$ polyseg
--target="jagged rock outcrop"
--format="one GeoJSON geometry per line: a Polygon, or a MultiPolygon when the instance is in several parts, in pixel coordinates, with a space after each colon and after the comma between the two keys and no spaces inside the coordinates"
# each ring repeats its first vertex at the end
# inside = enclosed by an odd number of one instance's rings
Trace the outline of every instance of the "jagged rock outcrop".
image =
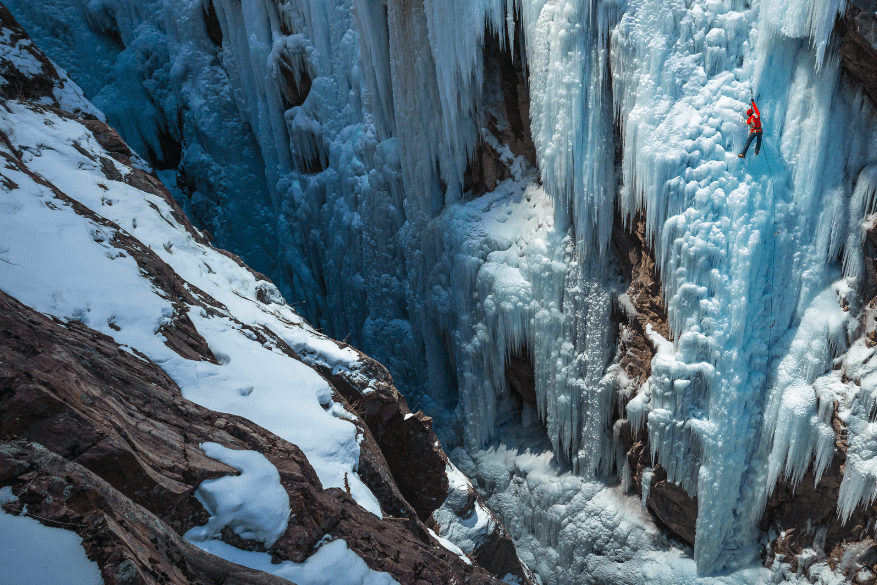
{"type": "Polygon", "coordinates": [[[619,338],[621,346],[621,365],[635,386],[639,387],[651,375],[651,362],[656,349],[646,333],[646,327],[650,325],[665,338],[670,339],[665,302],[652,248],[647,238],[645,217],[638,215],[627,221],[619,216],[615,217],[612,243],[615,256],[621,265],[625,280],[630,283],[626,295],[636,313],[625,315],[620,324],[619,338]]]}
{"type": "MultiPolygon", "coordinates": [[[[78,527],[108,582],[134,565],[143,583],[163,582],[160,575],[175,576],[175,582],[203,582],[180,578],[190,572],[233,573],[225,561],[195,551],[177,536],[206,521],[208,515],[193,493],[201,482],[234,473],[234,469],[207,457],[198,446],[206,441],[261,453],[276,467],[289,496],[292,515],[284,535],[267,550],[275,559],[301,562],[314,552],[314,546],[322,537],[341,538],[375,570],[389,572],[402,583],[445,583],[455,578],[466,582],[489,583],[494,581],[483,569],[462,563],[458,557],[431,542],[423,529],[412,531],[406,522],[381,520],[359,507],[342,489],[324,490],[303,453],[296,447],[241,417],[211,412],[184,399],[177,385],[153,362],[124,350],[109,338],[75,322],[66,326],[31,310],[0,291],[0,381],[0,437],[17,442],[5,445],[0,485],[10,485],[22,504],[29,504],[31,517],[78,527]],[[108,526],[121,520],[128,520],[118,529],[150,544],[162,561],[153,563],[108,526]],[[190,567],[192,555],[199,564],[190,567]]],[[[274,582],[250,576],[251,582],[274,582]]],[[[235,569],[246,575],[257,572],[235,569]]]]}
{"type": "MultiPolygon", "coordinates": [[[[432,516],[437,509],[447,506],[452,513],[455,523],[469,523],[477,517],[476,506],[491,517],[490,529],[474,538],[470,557],[492,574],[501,577],[511,575],[518,577],[524,585],[531,582],[532,574],[519,560],[513,543],[499,518],[492,513],[472,486],[451,485],[448,475],[449,462],[432,427],[432,419],[420,411],[412,414],[403,395],[396,389],[388,372],[382,365],[359,352],[362,369],[355,372],[340,371],[334,373],[319,363],[312,364],[329,380],[365,422],[381,449],[396,485],[422,521],[434,525],[436,521],[432,516]]],[[[438,526],[436,531],[449,527],[438,526]]]]}
{"type": "Polygon", "coordinates": [[[420,412],[412,414],[403,395],[399,393],[385,367],[358,351],[363,368],[355,373],[345,372],[333,372],[325,366],[315,362],[316,369],[329,379],[365,422],[384,453],[395,481],[407,501],[413,506],[421,520],[426,520],[442,503],[447,496],[448,480],[444,470],[447,460],[439,441],[432,429],[431,419],[420,412]]]}
{"type": "MultiPolygon", "coordinates": [[[[656,349],[645,330],[649,326],[666,338],[670,338],[661,282],[657,273],[654,253],[647,237],[645,219],[639,215],[626,222],[617,216],[614,223],[613,248],[629,286],[625,294],[630,303],[628,307],[621,307],[624,314],[619,323],[619,363],[628,378],[626,400],[631,399],[651,374],[651,365],[656,349]],[[631,307],[635,311],[631,314],[627,314],[631,307]]],[[[694,545],[697,514],[697,499],[692,497],[679,486],[667,481],[666,471],[659,465],[652,466],[652,457],[646,429],[639,429],[634,433],[630,423],[625,417],[617,422],[621,443],[626,450],[632,486],[642,497],[644,472],[649,471],[649,484],[646,499],[646,505],[656,522],[689,547],[694,545]]]]}

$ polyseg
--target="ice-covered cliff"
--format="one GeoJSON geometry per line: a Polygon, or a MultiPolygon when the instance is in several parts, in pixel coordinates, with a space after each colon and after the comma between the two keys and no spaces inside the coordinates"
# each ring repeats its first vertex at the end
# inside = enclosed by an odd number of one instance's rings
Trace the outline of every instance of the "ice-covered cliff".
{"type": "Polygon", "coordinates": [[[874,242],[868,238],[877,183],[877,120],[875,105],[876,7],[868,0],[686,0],[188,0],[10,1],[11,10],[142,155],[158,166],[188,213],[220,241],[272,276],[312,324],[383,361],[411,400],[433,416],[442,441],[504,519],[521,553],[546,583],[680,581],[728,571],[723,580],[838,578],[873,580],[874,497],[877,493],[874,412],[874,242]],[[750,94],[758,101],[766,128],[763,152],[738,160],[750,94]],[[830,503],[809,515],[792,511],[818,499],[830,503]],[[775,572],[758,572],[762,554],[775,572]],[[641,495],[641,509],[624,492],[641,495]]]}

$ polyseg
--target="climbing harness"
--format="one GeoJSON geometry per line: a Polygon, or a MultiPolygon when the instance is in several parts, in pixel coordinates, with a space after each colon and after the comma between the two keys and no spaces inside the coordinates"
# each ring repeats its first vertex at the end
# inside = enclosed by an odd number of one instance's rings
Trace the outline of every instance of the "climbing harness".
{"type": "Polygon", "coordinates": [[[754,99],[754,94],[750,86],[750,102],[749,107],[746,111],[746,124],[749,128],[749,133],[742,151],[737,156],[741,159],[745,159],[748,150],[753,140],[756,139],[755,155],[758,155],[762,147],[763,128],[759,111],[754,99]]]}

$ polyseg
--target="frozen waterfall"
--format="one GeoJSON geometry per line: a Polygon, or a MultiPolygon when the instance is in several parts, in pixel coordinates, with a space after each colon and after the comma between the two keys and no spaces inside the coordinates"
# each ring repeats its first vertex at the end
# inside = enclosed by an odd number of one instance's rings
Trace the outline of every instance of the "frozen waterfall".
{"type": "MultiPolygon", "coordinates": [[[[866,97],[842,79],[833,26],[847,4],[839,0],[400,0],[7,0],[6,4],[48,54],[63,66],[139,152],[157,162],[181,152],[162,174],[190,214],[225,245],[268,273],[311,324],[352,343],[386,365],[414,405],[431,415],[462,470],[489,483],[493,503],[526,551],[551,551],[541,568],[545,583],[575,583],[576,569],[594,579],[616,574],[585,559],[592,551],[581,543],[608,529],[622,562],[665,563],[635,551],[664,549],[628,506],[629,468],[614,425],[621,418],[647,437],[652,462],[698,503],[693,562],[686,577],[654,576],[661,582],[684,582],[725,569],[747,571],[758,555],[759,521],[778,481],[799,482],[812,465],[817,482],[835,455],[837,420],[848,432],[847,461],[837,510],[842,519],[877,496],[877,366],[871,364],[874,324],[864,290],[870,264],[863,251],[877,191],[877,117],[866,97]],[[646,384],[633,388],[619,364],[619,319],[630,318],[624,272],[612,249],[613,233],[627,229],[643,216],[665,300],[669,339],[649,330],[656,352],[646,384]],[[523,65],[536,166],[495,137],[511,124],[495,111],[501,84],[483,56],[489,39],[523,65]],[[534,367],[535,407],[525,404],[513,438],[498,431],[510,420],[508,360],[523,350],[534,367]],[[466,176],[485,143],[510,170],[487,194],[475,194],[466,176]],[[743,113],[753,94],[765,121],[763,153],[738,160],[746,133],[743,113]],[[523,436],[540,443],[548,455],[528,454],[523,436]]],[[[528,561],[539,572],[538,554],[528,561]]]]}

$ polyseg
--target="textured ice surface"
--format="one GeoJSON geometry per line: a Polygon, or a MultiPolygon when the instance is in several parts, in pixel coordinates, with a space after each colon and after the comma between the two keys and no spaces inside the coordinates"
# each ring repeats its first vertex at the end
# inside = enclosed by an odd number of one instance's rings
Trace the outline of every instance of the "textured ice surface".
{"type": "Polygon", "coordinates": [[[612,36],[613,89],[624,141],[622,209],[644,208],[656,246],[676,354],[671,362],[656,360],[650,384],[648,425],[651,447],[671,478],[700,499],[695,557],[701,571],[726,565],[720,555],[751,541],[767,495],[778,477],[799,478],[813,457],[821,470],[833,450],[833,432],[817,409],[813,380],[831,368],[831,359],[846,350],[849,330],[841,304],[853,304],[861,273],[862,220],[872,208],[873,188],[866,195],[860,168],[877,154],[872,119],[862,111],[858,96],[839,90],[837,63],[821,58],[838,4],[829,2],[795,3],[792,10],[781,4],[676,3],[632,2],[612,36]],[[740,117],[752,88],[766,122],[763,155],[740,162],[734,155],[744,136],[740,117]],[[839,130],[853,137],[844,149],[829,139],[839,130]],[[843,250],[843,264],[834,261],[843,250]]]}
{"type": "Polygon", "coordinates": [[[586,579],[604,583],[634,584],[643,583],[715,585],[770,582],[771,574],[755,563],[728,574],[713,577],[700,574],[689,550],[669,541],[642,511],[636,493],[626,494],[617,486],[585,478],[557,460],[543,429],[538,426],[523,426],[511,410],[501,413],[497,439],[481,451],[470,452],[460,447],[450,454],[485,495],[487,504],[500,516],[515,542],[519,555],[539,575],[544,584],[579,583],[586,579]]]}
{"type": "MultiPolygon", "coordinates": [[[[283,287],[314,325],[365,350],[385,364],[412,401],[435,417],[444,445],[464,447],[474,460],[497,437],[508,355],[526,347],[535,366],[537,407],[521,417],[544,425],[557,467],[544,466],[544,484],[569,482],[572,492],[614,494],[595,479],[615,473],[630,487],[610,421],[627,393],[636,392],[625,416],[648,437],[654,458],[700,505],[693,559],[671,564],[682,575],[748,566],[755,558],[756,524],[776,480],[798,481],[809,463],[822,470],[833,453],[832,403],[851,434],[839,509],[842,517],[877,493],[870,351],[861,337],[864,218],[873,211],[877,125],[858,94],[842,83],[830,36],[840,0],[563,0],[376,2],[363,0],[213,1],[223,32],[223,48],[212,47],[203,27],[203,2],[53,1],[38,3],[11,1],[11,8],[139,149],[156,148],[160,128],[185,141],[184,166],[211,185],[195,191],[231,194],[212,205],[193,194],[188,211],[206,208],[229,244],[253,264],[276,228],[283,287]],[[468,158],[482,133],[480,44],[485,34],[523,35],[531,124],[541,178],[524,164],[493,192],[471,201],[460,191],[468,158]],[[611,315],[631,311],[609,247],[616,209],[623,223],[642,212],[655,253],[669,317],[670,340],[652,337],[659,349],[646,386],[631,389],[614,362],[615,326],[611,315]],[[763,153],[736,158],[746,134],[743,114],[752,91],[765,124],[763,153]],[[290,78],[313,82],[303,104],[283,103],[290,78]],[[70,34],[53,35],[51,23],[69,22],[70,34]],[[182,130],[171,117],[184,103],[182,130]],[[125,49],[106,39],[118,33],[125,49]]],[[[524,551],[555,550],[554,564],[571,567],[556,583],[600,576],[602,547],[576,557],[604,532],[586,513],[579,524],[546,512],[536,533],[514,532],[524,551]]],[[[653,565],[630,551],[630,567],[653,565]]],[[[549,497],[521,510],[555,505],[549,497]]],[[[633,513],[617,502],[606,507],[633,513]]]]}

